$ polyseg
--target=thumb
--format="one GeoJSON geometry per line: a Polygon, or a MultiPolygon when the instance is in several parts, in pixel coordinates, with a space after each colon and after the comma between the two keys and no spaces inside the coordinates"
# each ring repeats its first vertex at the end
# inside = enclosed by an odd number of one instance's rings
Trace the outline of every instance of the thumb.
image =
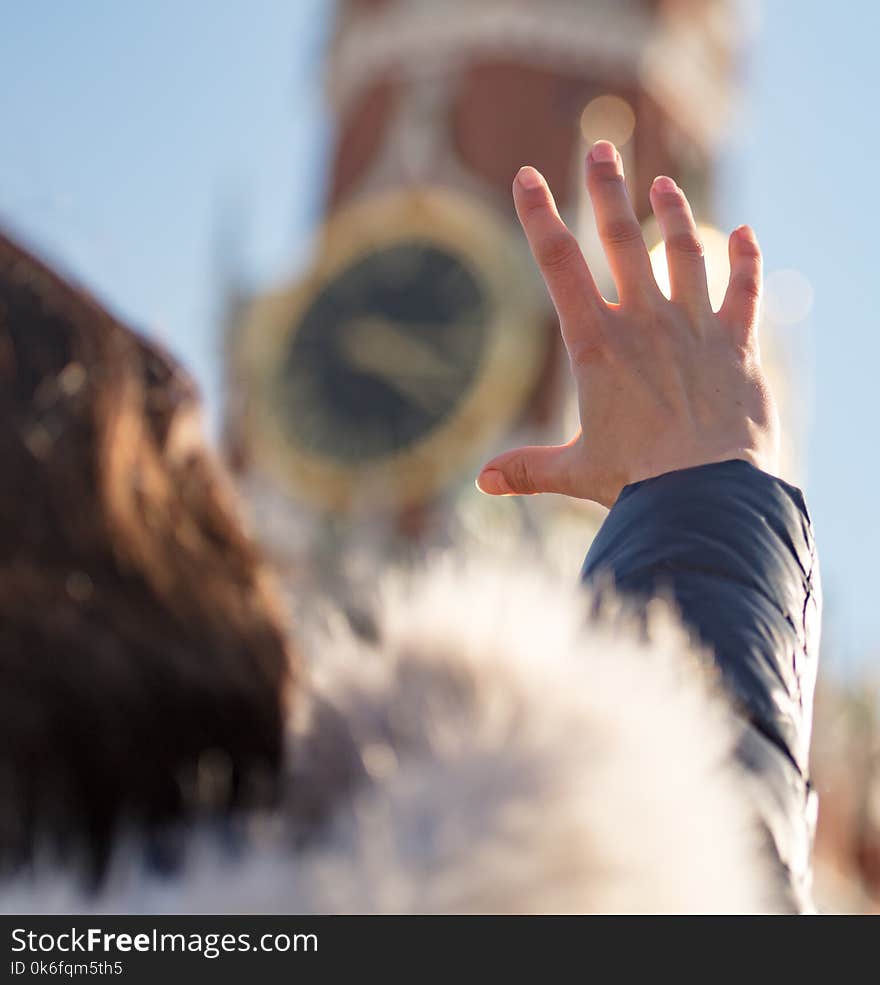
{"type": "Polygon", "coordinates": [[[564,445],[552,446],[528,446],[509,451],[493,459],[484,466],[476,481],[478,489],[487,495],[529,495],[541,493],[559,493],[572,495],[571,457],[573,442],[564,445]]]}

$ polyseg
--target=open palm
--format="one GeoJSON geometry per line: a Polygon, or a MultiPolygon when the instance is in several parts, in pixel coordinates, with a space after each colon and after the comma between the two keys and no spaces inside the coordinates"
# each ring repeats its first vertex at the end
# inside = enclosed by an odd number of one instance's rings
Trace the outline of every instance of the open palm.
{"type": "Polygon", "coordinates": [[[564,445],[519,448],[497,456],[484,466],[477,483],[485,494],[511,495],[553,492],[612,505],[625,485],[673,470],[731,459],[743,459],[770,473],[777,471],[779,419],[760,365],[757,325],[761,285],[761,254],[753,231],[744,225],[730,235],[731,276],[725,299],[717,314],[710,305],[703,252],[690,206],[682,190],[668,177],[655,178],[650,198],[666,244],[672,298],[667,299],[656,284],[641,229],[626,190],[620,156],[612,144],[599,140],[587,157],[587,182],[601,238],[618,290],[619,304],[602,298],[576,241],[560,217],[547,184],[535,168],[522,167],[513,185],[518,215],[557,311],[578,395],[581,429],[564,445]]]}

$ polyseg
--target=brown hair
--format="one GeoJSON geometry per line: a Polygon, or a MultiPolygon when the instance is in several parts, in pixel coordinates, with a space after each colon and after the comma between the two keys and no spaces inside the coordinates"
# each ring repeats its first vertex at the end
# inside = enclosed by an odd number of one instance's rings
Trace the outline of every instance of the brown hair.
{"type": "Polygon", "coordinates": [[[94,301],[0,234],[0,862],[5,865],[28,856],[42,843],[66,850],[85,846],[100,869],[115,831],[123,820],[152,828],[179,817],[200,800],[222,808],[265,797],[280,764],[284,694],[289,665],[282,626],[258,553],[242,531],[223,473],[199,437],[197,390],[170,356],[123,326],[94,301]]]}

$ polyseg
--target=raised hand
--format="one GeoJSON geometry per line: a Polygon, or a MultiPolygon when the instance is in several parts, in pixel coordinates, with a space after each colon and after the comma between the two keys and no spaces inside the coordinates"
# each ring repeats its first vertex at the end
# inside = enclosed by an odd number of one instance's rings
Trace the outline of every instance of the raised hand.
{"type": "Polygon", "coordinates": [[[655,178],[650,198],[666,244],[672,299],[667,299],[656,284],[641,229],[626,191],[620,155],[609,141],[598,141],[586,159],[587,182],[601,238],[618,291],[619,304],[602,298],[576,241],[559,216],[551,192],[541,175],[531,166],[520,169],[513,186],[518,216],[555,305],[577,390],[581,429],[568,443],[556,446],[522,447],[497,456],[485,465],[476,483],[483,492],[497,496],[553,492],[612,505],[625,485],[670,471],[730,459],[745,459],[766,472],[776,473],[778,454],[778,415],[760,365],[757,323],[761,284],[761,255],[753,230],[743,225],[731,234],[729,245],[731,275],[723,305],[716,314],[710,306],[703,253],[691,209],[683,192],[668,176],[655,178]]]}

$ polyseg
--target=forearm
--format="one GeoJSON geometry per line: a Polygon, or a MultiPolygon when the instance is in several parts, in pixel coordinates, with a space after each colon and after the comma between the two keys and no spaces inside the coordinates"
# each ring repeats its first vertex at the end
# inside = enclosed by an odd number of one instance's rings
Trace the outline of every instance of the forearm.
{"type": "Polygon", "coordinates": [[[758,808],[791,880],[793,896],[804,898],[815,801],[809,786],[808,754],[819,639],[820,585],[811,526],[802,495],[798,490],[738,460],[674,472],[626,487],[589,550],[583,571],[584,579],[608,572],[621,593],[643,599],[662,593],[673,597],[685,622],[712,651],[726,689],[745,724],[738,756],[753,778],[758,808]]]}

